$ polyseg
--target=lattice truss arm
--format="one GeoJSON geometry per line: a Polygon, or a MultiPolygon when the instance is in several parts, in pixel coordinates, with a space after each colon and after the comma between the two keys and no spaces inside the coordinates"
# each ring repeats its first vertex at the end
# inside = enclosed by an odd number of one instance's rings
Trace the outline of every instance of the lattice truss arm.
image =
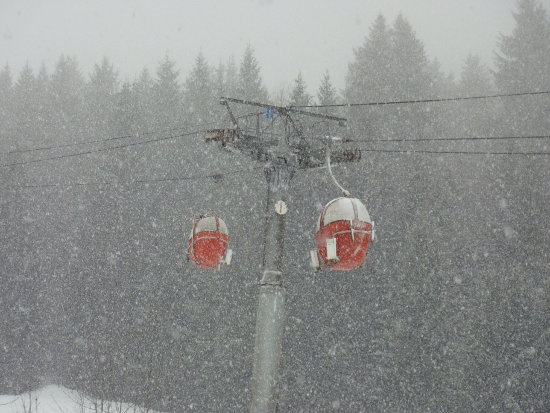
{"type": "MultiPolygon", "coordinates": [[[[232,127],[224,129],[213,129],[208,131],[206,135],[206,142],[213,141],[220,142],[223,147],[231,151],[237,151],[248,155],[257,161],[272,161],[276,158],[292,156],[287,161],[296,163],[296,168],[303,169],[324,166],[327,140],[332,139],[335,132],[346,133],[341,127],[347,123],[345,118],[324,114],[310,112],[290,107],[285,107],[231,98],[222,98],[219,102],[226,107],[232,127]],[[250,106],[261,109],[250,113],[250,106]]],[[[337,149],[332,151],[332,163],[358,161],[362,155],[359,149],[337,149]]]]}

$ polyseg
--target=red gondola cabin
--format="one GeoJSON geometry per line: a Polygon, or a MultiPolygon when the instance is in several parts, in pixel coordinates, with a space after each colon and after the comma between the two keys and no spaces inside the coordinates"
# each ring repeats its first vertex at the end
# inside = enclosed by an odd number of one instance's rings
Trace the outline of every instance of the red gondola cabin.
{"type": "Polygon", "coordinates": [[[227,227],[223,220],[216,216],[202,216],[193,220],[193,225],[191,234],[188,242],[189,246],[188,248],[189,258],[192,263],[199,268],[214,269],[219,269],[221,263],[230,264],[232,253],[231,249],[227,249],[228,239],[228,232],[227,227]]]}
{"type": "Polygon", "coordinates": [[[365,259],[370,242],[373,237],[373,223],[364,204],[359,199],[347,197],[340,197],[329,202],[324,208],[317,223],[315,238],[316,238],[317,249],[311,252],[311,261],[312,266],[319,269],[330,268],[336,270],[352,270],[360,267],[365,259]]]}

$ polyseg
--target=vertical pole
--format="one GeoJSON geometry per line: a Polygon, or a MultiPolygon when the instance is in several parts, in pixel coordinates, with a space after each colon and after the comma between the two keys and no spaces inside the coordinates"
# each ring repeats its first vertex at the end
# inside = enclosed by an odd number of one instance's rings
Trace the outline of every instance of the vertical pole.
{"type": "Polygon", "coordinates": [[[285,293],[282,270],[283,264],[286,205],[288,186],[294,170],[285,164],[267,167],[265,171],[268,184],[267,230],[265,236],[265,250],[264,269],[259,284],[259,295],[256,328],[253,374],[251,385],[252,391],[249,409],[250,413],[271,413],[275,411],[277,404],[279,373],[279,368],[282,350],[282,342],[284,330],[284,317],[285,293]]]}

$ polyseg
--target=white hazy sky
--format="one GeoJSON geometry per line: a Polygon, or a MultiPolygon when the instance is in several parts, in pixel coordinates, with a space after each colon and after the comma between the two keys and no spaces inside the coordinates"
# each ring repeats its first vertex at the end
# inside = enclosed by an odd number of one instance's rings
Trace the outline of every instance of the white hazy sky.
{"type": "MultiPolygon", "coordinates": [[[[212,65],[225,60],[232,55],[239,62],[247,43],[251,44],[261,65],[263,80],[272,92],[289,85],[301,70],[312,94],[316,89],[321,75],[328,70],[336,86],[343,87],[348,64],[353,58],[353,49],[361,45],[377,15],[381,12],[391,24],[400,12],[410,21],[430,58],[437,58],[446,72],[452,71],[457,75],[468,52],[480,55],[487,65],[492,65],[498,33],[509,34],[514,26],[512,11],[516,9],[516,0],[224,0],[141,0],[129,1],[101,0],[0,0],[0,63],[8,62],[14,72],[18,72],[27,60],[36,71],[43,62],[50,71],[61,54],[76,56],[85,75],[105,55],[115,64],[122,78],[133,79],[145,66],[153,71],[166,53],[177,62],[183,81],[200,51],[212,65]]],[[[550,0],[541,0],[546,9],[550,11],[550,0]]]]}

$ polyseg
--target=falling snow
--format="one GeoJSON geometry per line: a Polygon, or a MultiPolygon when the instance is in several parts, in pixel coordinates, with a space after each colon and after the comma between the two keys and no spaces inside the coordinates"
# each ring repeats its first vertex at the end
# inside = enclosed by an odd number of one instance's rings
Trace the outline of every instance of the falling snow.
{"type": "MultiPolygon", "coordinates": [[[[463,57],[463,66],[454,73],[445,73],[405,15],[370,17],[361,41],[339,46],[350,51],[350,60],[339,62],[348,75],[337,79],[319,66],[319,84],[298,67],[285,86],[267,89],[261,59],[270,49],[244,46],[239,56],[211,56],[207,47],[182,66],[172,50],[159,62],[151,62],[138,75],[123,73],[107,56],[88,71],[81,69],[78,51],[69,50],[52,66],[12,68],[9,61],[0,70],[0,412],[111,411],[213,412],[246,411],[255,390],[252,382],[259,280],[267,266],[279,256],[275,243],[266,243],[266,216],[279,214],[285,246],[281,267],[286,301],[274,301],[273,311],[284,308],[282,350],[274,401],[280,412],[537,412],[550,411],[550,172],[547,140],[550,133],[550,27],[547,1],[519,0],[509,14],[515,29],[500,35],[492,62],[473,54],[463,57]],[[379,234],[360,266],[349,271],[315,270],[309,264],[310,251],[316,252],[315,228],[325,204],[343,194],[336,182],[365,204],[379,234]],[[188,250],[193,217],[219,215],[228,226],[231,264],[197,269],[188,250]],[[277,177],[285,203],[266,199],[267,183],[278,161],[289,175],[277,177]],[[262,102],[265,106],[231,102],[232,118],[219,96],[262,102]],[[325,165],[325,150],[330,141],[333,170],[325,165]],[[295,106],[323,105],[301,109],[321,116],[300,114],[295,106]],[[326,116],[348,119],[340,123],[326,116]]],[[[203,23],[222,33],[241,24],[213,19],[203,23]]],[[[8,27],[2,41],[14,41],[8,27]]],[[[271,44],[279,40],[257,32],[271,44]]],[[[20,50],[33,59],[38,51],[20,50]]],[[[301,20],[287,11],[284,18],[301,20]]]]}

